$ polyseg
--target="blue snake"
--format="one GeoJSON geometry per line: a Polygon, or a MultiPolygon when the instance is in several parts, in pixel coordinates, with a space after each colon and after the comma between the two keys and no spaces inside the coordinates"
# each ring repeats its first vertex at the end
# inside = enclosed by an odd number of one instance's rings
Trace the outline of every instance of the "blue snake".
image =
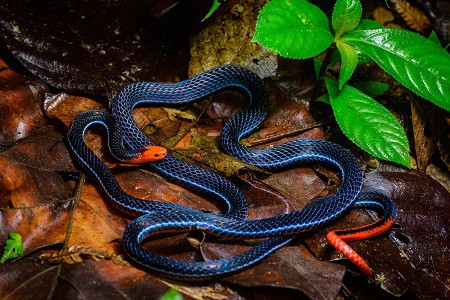
{"type": "Polygon", "coordinates": [[[176,279],[206,279],[238,271],[255,264],[292,240],[296,234],[316,229],[334,220],[353,207],[365,207],[383,210],[384,216],[392,216],[396,211],[391,199],[378,193],[360,193],[363,173],[357,160],[347,149],[328,141],[312,139],[293,140],[266,150],[256,150],[244,147],[239,141],[255,129],[265,118],[269,109],[269,95],[263,81],[255,74],[246,68],[228,65],[210,70],[187,80],[171,84],[140,82],[128,85],[114,99],[110,114],[103,111],[88,111],[77,116],[68,131],[68,143],[82,167],[95,177],[115,206],[126,213],[140,217],[131,222],[124,233],[123,242],[127,253],[134,261],[148,269],[176,279]],[[247,220],[247,202],[241,191],[228,180],[216,174],[178,159],[169,153],[163,160],[147,164],[151,169],[169,180],[209,197],[223,201],[228,209],[222,216],[207,214],[171,203],[143,200],[130,196],[123,191],[108,168],[84,143],[84,133],[91,124],[103,124],[107,129],[110,151],[123,160],[136,156],[140,149],[155,144],[139,129],[132,116],[132,109],[138,105],[148,103],[156,105],[177,105],[188,103],[226,88],[236,88],[246,93],[250,101],[247,109],[230,118],[225,124],[222,131],[222,142],[225,152],[247,163],[266,170],[276,170],[307,162],[322,162],[337,167],[342,177],[341,186],[335,194],[320,198],[310,203],[303,209],[295,212],[261,220],[247,220]],[[214,235],[239,239],[271,237],[238,256],[208,262],[183,262],[147,252],[139,244],[150,236],[168,231],[186,231],[201,230],[214,235]]]}

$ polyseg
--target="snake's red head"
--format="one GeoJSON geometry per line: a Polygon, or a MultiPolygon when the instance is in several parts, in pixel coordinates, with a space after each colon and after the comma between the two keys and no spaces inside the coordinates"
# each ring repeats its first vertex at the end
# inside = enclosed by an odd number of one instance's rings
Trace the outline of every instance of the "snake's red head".
{"type": "Polygon", "coordinates": [[[153,162],[161,160],[167,155],[167,149],[159,146],[145,146],[140,150],[141,152],[139,156],[127,162],[135,164],[140,164],[149,162],[153,162]]]}

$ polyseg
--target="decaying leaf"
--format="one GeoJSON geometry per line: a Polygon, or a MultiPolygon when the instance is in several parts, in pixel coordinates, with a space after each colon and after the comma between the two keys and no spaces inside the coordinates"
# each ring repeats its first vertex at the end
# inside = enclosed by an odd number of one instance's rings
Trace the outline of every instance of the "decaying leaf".
{"type": "Polygon", "coordinates": [[[10,69],[6,65],[0,72],[0,113],[1,117],[0,128],[0,144],[4,146],[12,146],[14,142],[29,135],[32,131],[44,126],[46,122],[41,109],[42,98],[47,90],[47,86],[38,79],[22,75],[10,69]]]}
{"type": "Polygon", "coordinates": [[[73,186],[69,183],[65,182],[62,176],[56,172],[74,171],[68,152],[61,140],[62,136],[49,126],[37,131],[0,155],[0,240],[6,240],[9,232],[13,231],[23,236],[23,244],[25,255],[42,247],[49,246],[63,242],[66,234],[67,224],[72,206],[73,186]]]}
{"type": "Polygon", "coordinates": [[[355,245],[355,249],[368,257],[373,257],[370,262],[376,271],[377,267],[384,275],[383,288],[394,294],[398,295],[409,289],[423,299],[434,299],[443,297],[450,292],[448,281],[450,275],[447,267],[449,263],[450,249],[445,245],[449,245],[448,225],[450,221],[450,193],[444,189],[441,185],[428,176],[416,171],[401,172],[389,171],[380,171],[366,175],[365,187],[383,192],[393,199],[397,206],[398,213],[396,218],[397,228],[390,232],[390,236],[397,244],[390,246],[377,240],[355,245]],[[395,248],[400,249],[395,254],[395,248]]]}
{"type": "Polygon", "coordinates": [[[418,170],[424,173],[427,168],[434,150],[434,143],[432,139],[431,134],[429,122],[425,110],[420,103],[417,98],[413,96],[411,99],[411,116],[414,135],[414,141],[416,156],[418,170]]]}
{"type": "Polygon", "coordinates": [[[389,28],[400,28],[402,27],[394,23],[393,22],[395,18],[391,11],[390,11],[383,7],[376,7],[373,12],[373,16],[374,20],[386,27],[389,28]]]}
{"type": "MultiPolygon", "coordinates": [[[[301,246],[284,247],[253,268],[225,278],[224,282],[240,286],[256,288],[266,287],[270,287],[286,289],[292,289],[301,292],[297,296],[304,295],[309,299],[335,299],[340,291],[345,272],[345,267],[336,264],[320,261],[313,257],[305,247],[301,246]]],[[[222,244],[208,243],[202,247],[202,252],[207,260],[234,255],[249,247],[239,246],[227,246],[222,244]]]]}
{"type": "Polygon", "coordinates": [[[277,59],[273,53],[256,43],[251,43],[258,13],[267,1],[251,0],[244,0],[232,7],[231,10],[220,16],[216,17],[210,25],[204,29],[191,39],[189,73],[192,74],[198,74],[217,66],[229,64],[234,64],[244,66],[251,69],[263,78],[271,77],[276,75],[277,59]]]}
{"type": "Polygon", "coordinates": [[[397,12],[403,19],[409,27],[416,30],[421,33],[422,33],[429,29],[431,25],[431,23],[426,15],[418,8],[411,5],[408,1],[404,0],[390,0],[394,5],[393,7],[397,12]]]}
{"type": "Polygon", "coordinates": [[[0,273],[0,280],[1,284],[0,295],[1,299],[45,299],[49,298],[60,299],[159,299],[171,287],[175,286],[183,295],[192,299],[217,299],[242,298],[240,294],[224,285],[212,283],[208,283],[200,285],[184,285],[164,281],[155,276],[133,266],[119,265],[110,260],[102,260],[97,261],[86,259],[79,263],[73,264],[51,264],[47,262],[35,263],[40,261],[39,253],[31,255],[28,259],[22,259],[12,264],[5,264],[0,273]]]}
{"type": "MultiPolygon", "coordinates": [[[[150,14],[144,0],[106,2],[102,1],[75,1],[68,5],[59,2],[35,1],[1,2],[0,7],[0,36],[17,59],[31,72],[45,82],[57,88],[80,94],[107,96],[111,98],[126,84],[137,81],[149,81],[174,80],[174,70],[179,71],[181,66],[186,66],[188,54],[187,18],[191,12],[189,2],[178,5],[158,19],[150,14]]],[[[177,76],[183,76],[182,71],[177,76]]]]}
{"type": "Polygon", "coordinates": [[[39,259],[44,259],[51,263],[55,264],[63,262],[71,264],[82,262],[82,257],[86,257],[97,261],[100,259],[105,259],[110,260],[119,265],[130,265],[130,263],[124,259],[124,255],[118,255],[113,253],[105,252],[98,252],[91,248],[83,244],[75,244],[58,252],[46,252],[39,255],[39,259]]]}

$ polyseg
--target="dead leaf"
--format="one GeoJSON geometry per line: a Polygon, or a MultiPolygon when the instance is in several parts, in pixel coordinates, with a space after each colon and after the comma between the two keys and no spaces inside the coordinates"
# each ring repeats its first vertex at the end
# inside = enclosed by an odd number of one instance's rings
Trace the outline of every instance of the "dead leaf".
{"type": "Polygon", "coordinates": [[[50,128],[45,128],[36,132],[13,147],[0,155],[0,213],[1,219],[0,234],[1,240],[6,240],[8,233],[14,231],[22,236],[25,254],[40,248],[63,242],[65,235],[70,212],[72,208],[72,199],[73,193],[72,188],[56,171],[74,171],[67,150],[61,142],[61,136],[50,128]]]}
{"type": "Polygon", "coordinates": [[[421,33],[423,33],[431,27],[431,23],[426,15],[418,8],[413,6],[408,2],[404,0],[390,0],[394,5],[393,7],[406,23],[410,27],[416,30],[421,33]]]}
{"type": "MultiPolygon", "coordinates": [[[[277,288],[281,295],[283,289],[293,289],[301,292],[297,296],[303,295],[310,299],[336,299],[341,287],[345,272],[345,268],[336,264],[320,261],[313,257],[305,247],[301,246],[294,247],[285,247],[277,251],[276,254],[270,256],[257,266],[245,271],[224,278],[224,282],[239,286],[256,288],[267,287],[277,288]]],[[[211,260],[231,256],[243,251],[242,246],[234,246],[212,243],[206,243],[202,248],[202,252],[207,260],[211,260]]]]}
{"type": "Polygon", "coordinates": [[[27,136],[32,132],[37,129],[44,126],[46,122],[41,109],[41,105],[44,94],[48,88],[40,81],[32,77],[21,75],[10,69],[5,65],[0,72],[0,113],[2,116],[2,120],[0,123],[0,145],[11,147],[18,140],[27,136]]]}
{"type": "Polygon", "coordinates": [[[211,21],[209,25],[192,38],[190,50],[191,58],[189,65],[189,75],[198,74],[218,66],[229,64],[241,65],[252,70],[263,78],[272,77],[276,75],[277,63],[276,55],[258,44],[249,42],[253,36],[258,13],[267,1],[248,0],[244,0],[235,5],[227,12],[211,21]]]}
{"type": "Polygon", "coordinates": [[[431,137],[430,127],[426,112],[417,98],[413,96],[411,99],[411,114],[412,124],[414,135],[414,143],[416,155],[417,165],[419,171],[424,173],[429,164],[432,155],[434,150],[434,143],[431,137]]]}
{"type": "Polygon", "coordinates": [[[102,260],[97,261],[86,259],[79,263],[71,264],[64,263],[56,265],[45,263],[37,264],[39,253],[31,255],[30,259],[22,259],[13,263],[2,264],[2,272],[0,272],[0,280],[2,284],[0,295],[1,299],[81,299],[158,299],[172,287],[176,287],[187,299],[221,299],[227,299],[233,296],[240,299],[240,294],[222,285],[221,288],[216,288],[217,284],[204,284],[196,286],[190,286],[163,281],[150,274],[131,266],[118,265],[110,260],[102,260]]]}
{"type": "Polygon", "coordinates": [[[396,222],[400,226],[389,234],[396,244],[386,242],[386,238],[372,240],[362,243],[355,243],[355,249],[366,257],[373,268],[383,273],[383,288],[395,295],[399,295],[410,289],[422,299],[430,299],[445,298],[450,292],[450,286],[448,274],[448,259],[450,255],[450,249],[445,245],[449,245],[448,224],[450,224],[450,194],[438,183],[429,177],[416,171],[407,172],[375,172],[366,175],[365,187],[380,191],[392,198],[396,204],[398,212],[396,222]]]}
{"type": "Polygon", "coordinates": [[[5,2],[0,5],[0,33],[7,46],[18,60],[31,72],[45,82],[57,88],[76,93],[111,97],[127,84],[136,81],[174,81],[174,73],[182,77],[186,72],[179,72],[188,62],[188,37],[189,17],[191,12],[189,3],[178,3],[158,19],[149,13],[145,1],[136,0],[127,2],[76,1],[68,5],[57,3],[50,4],[44,1],[5,2]]]}
{"type": "Polygon", "coordinates": [[[383,25],[384,26],[389,23],[393,21],[394,21],[394,15],[388,10],[383,7],[378,7],[374,9],[373,13],[373,17],[375,21],[383,25]]]}

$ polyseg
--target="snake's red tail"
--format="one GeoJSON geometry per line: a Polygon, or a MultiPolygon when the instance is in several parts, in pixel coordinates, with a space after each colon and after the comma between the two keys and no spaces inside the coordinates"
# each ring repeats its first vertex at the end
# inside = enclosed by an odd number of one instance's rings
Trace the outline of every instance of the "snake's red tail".
{"type": "Polygon", "coordinates": [[[329,232],[327,235],[327,240],[334,248],[340,252],[362,271],[363,274],[371,278],[374,278],[374,274],[366,261],[354,250],[345,242],[348,242],[366,239],[378,236],[390,229],[394,223],[393,217],[386,219],[382,218],[376,222],[358,228],[334,231],[329,232]]]}

